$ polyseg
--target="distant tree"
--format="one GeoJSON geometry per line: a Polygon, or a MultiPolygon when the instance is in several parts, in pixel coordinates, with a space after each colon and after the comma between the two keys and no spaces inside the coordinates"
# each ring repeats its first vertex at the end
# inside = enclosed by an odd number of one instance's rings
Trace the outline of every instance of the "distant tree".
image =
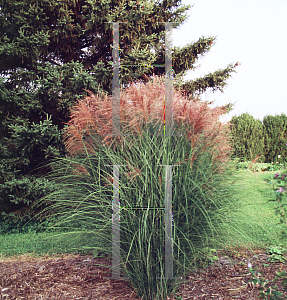
{"type": "MultiPolygon", "coordinates": [[[[48,191],[53,189],[45,179],[45,175],[49,170],[40,166],[54,156],[64,156],[66,153],[62,139],[62,130],[70,118],[70,109],[77,101],[88,95],[87,89],[94,93],[101,92],[111,95],[112,91],[113,65],[112,59],[113,29],[112,25],[104,22],[128,22],[120,24],[120,58],[124,65],[134,65],[145,64],[141,67],[122,66],[120,74],[120,83],[125,89],[131,82],[139,80],[147,82],[152,75],[163,75],[166,69],[149,65],[165,64],[165,25],[158,22],[179,22],[171,27],[176,28],[188,18],[184,13],[191,5],[183,6],[177,1],[165,1],[159,2],[147,1],[137,2],[70,0],[65,1],[45,0],[41,1],[31,0],[0,0],[0,156],[0,210],[11,211],[26,206],[36,198],[48,191]]],[[[203,38],[182,48],[174,47],[173,54],[174,88],[181,89],[186,96],[203,93],[208,89],[222,90],[238,63],[229,65],[225,68],[199,79],[183,82],[182,78],[188,70],[193,69],[197,59],[210,50],[215,37],[203,38]]],[[[226,106],[231,110],[233,105],[230,103],[226,106]]]]}
{"type": "Polygon", "coordinates": [[[233,146],[234,150],[233,157],[241,158],[241,161],[252,161],[256,158],[256,162],[265,162],[265,151],[264,142],[263,127],[262,122],[258,119],[254,119],[254,117],[247,113],[244,113],[239,116],[233,116],[230,121],[231,127],[231,132],[233,136],[233,146]]]}
{"type": "Polygon", "coordinates": [[[287,139],[287,117],[285,114],[277,115],[274,116],[268,115],[263,118],[264,137],[266,152],[266,162],[270,163],[273,162],[275,163],[278,162],[278,155],[281,155],[282,159],[287,156],[287,151],[286,147],[287,139]]]}

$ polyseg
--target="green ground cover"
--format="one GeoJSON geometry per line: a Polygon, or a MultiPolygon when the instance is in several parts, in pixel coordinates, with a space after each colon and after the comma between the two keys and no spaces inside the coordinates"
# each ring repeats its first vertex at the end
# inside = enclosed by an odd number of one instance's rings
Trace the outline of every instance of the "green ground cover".
{"type": "MultiPolygon", "coordinates": [[[[243,246],[251,248],[264,249],[271,245],[285,245],[284,240],[280,240],[279,231],[285,226],[281,224],[277,226],[280,217],[275,215],[274,211],[276,204],[275,202],[268,202],[268,200],[276,198],[272,186],[268,184],[270,177],[279,171],[263,172],[249,172],[245,170],[236,171],[237,180],[232,183],[235,191],[234,196],[241,204],[239,211],[231,213],[231,219],[237,220],[234,224],[238,225],[237,228],[227,223],[222,228],[222,234],[225,238],[224,245],[215,243],[215,247],[219,249],[223,247],[236,246],[243,246]]],[[[91,247],[98,243],[94,235],[85,236],[81,236],[71,239],[71,235],[61,236],[55,232],[51,233],[42,232],[44,233],[11,234],[0,234],[0,256],[12,256],[30,253],[34,256],[50,255],[64,253],[80,253],[85,254],[92,253],[85,247],[91,247]],[[82,251],[78,250],[81,245],[82,251]],[[77,246],[77,250],[72,249],[77,246]]],[[[230,182],[225,184],[232,184],[230,182]]]]}
{"type": "Polygon", "coordinates": [[[242,203],[240,211],[233,213],[233,217],[236,221],[239,228],[244,230],[241,232],[237,232],[233,230],[226,224],[225,228],[226,240],[226,245],[231,245],[235,244],[240,245],[248,244],[255,248],[265,248],[270,245],[279,244],[283,244],[284,240],[282,241],[279,234],[280,230],[285,227],[282,224],[278,225],[280,217],[275,215],[276,202],[267,202],[271,199],[275,200],[276,196],[273,190],[272,185],[268,184],[270,177],[281,171],[261,172],[248,172],[245,170],[238,170],[237,173],[238,181],[233,183],[236,191],[234,195],[235,198],[242,203]]]}

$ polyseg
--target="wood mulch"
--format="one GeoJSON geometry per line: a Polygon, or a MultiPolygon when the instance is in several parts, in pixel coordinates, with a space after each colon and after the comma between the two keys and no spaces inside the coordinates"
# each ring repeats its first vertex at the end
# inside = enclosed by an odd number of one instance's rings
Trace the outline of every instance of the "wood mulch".
{"type": "MultiPolygon", "coordinates": [[[[111,276],[111,270],[94,265],[96,264],[111,265],[111,261],[106,258],[95,258],[91,255],[71,255],[37,258],[30,256],[21,256],[13,258],[1,258],[0,263],[0,299],[51,300],[91,299],[108,300],[116,299],[123,300],[141,300],[137,296],[130,283],[126,281],[102,278],[111,276]]],[[[187,282],[182,284],[174,296],[167,298],[167,300],[186,299],[222,299],[226,300],[237,299],[258,299],[259,292],[257,287],[247,283],[252,277],[247,266],[248,261],[259,271],[263,272],[263,277],[270,280],[274,279],[276,271],[287,271],[286,264],[280,263],[271,263],[267,261],[269,256],[263,250],[251,251],[243,249],[234,251],[226,250],[218,251],[217,256],[221,259],[212,265],[203,269],[190,273],[186,278],[187,282]],[[263,266],[263,262],[269,264],[269,266],[263,266]]],[[[284,291],[278,279],[277,284],[278,290],[284,291]]]]}

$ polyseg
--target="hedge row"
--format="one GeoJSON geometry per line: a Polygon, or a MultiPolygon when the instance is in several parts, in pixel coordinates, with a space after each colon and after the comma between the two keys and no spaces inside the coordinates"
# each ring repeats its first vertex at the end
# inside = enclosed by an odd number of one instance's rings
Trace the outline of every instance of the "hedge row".
{"type": "Polygon", "coordinates": [[[287,116],[284,114],[273,116],[269,115],[264,117],[263,122],[258,119],[254,119],[254,117],[247,113],[244,113],[239,116],[233,116],[230,122],[230,126],[233,139],[232,141],[234,150],[233,157],[239,158],[241,162],[248,161],[252,161],[254,160],[259,163],[281,163],[286,162],[287,146],[287,116]]]}

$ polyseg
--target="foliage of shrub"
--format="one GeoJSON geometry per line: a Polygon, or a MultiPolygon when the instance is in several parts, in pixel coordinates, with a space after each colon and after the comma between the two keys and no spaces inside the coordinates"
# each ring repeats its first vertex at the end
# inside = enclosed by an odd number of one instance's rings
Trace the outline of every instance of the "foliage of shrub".
{"type": "Polygon", "coordinates": [[[65,147],[61,141],[61,135],[56,125],[52,125],[52,121],[48,118],[39,124],[32,124],[31,127],[24,124],[14,124],[8,126],[11,131],[11,138],[4,137],[3,140],[8,143],[0,146],[0,180],[0,214],[3,212],[7,213],[12,212],[24,205],[27,207],[36,200],[53,191],[53,187],[45,178],[40,176],[47,170],[41,169],[41,165],[51,157],[62,155],[65,147]],[[11,147],[10,151],[7,150],[11,147]],[[18,158],[13,158],[13,156],[18,158]]]}
{"type": "Polygon", "coordinates": [[[265,162],[269,163],[273,162],[275,164],[276,162],[281,163],[285,160],[287,163],[286,157],[287,159],[287,149],[285,145],[287,142],[287,117],[284,113],[280,115],[273,116],[269,115],[264,117],[263,122],[264,134],[265,150],[266,148],[265,162]],[[281,155],[280,159],[277,155],[281,155]]]}
{"type": "Polygon", "coordinates": [[[55,216],[43,218],[42,220],[37,219],[33,219],[29,213],[27,213],[19,217],[14,213],[8,213],[3,212],[0,216],[0,234],[26,233],[37,232],[35,233],[47,231],[50,232],[56,231],[49,227],[56,223],[57,219],[55,216]]]}
{"type": "Polygon", "coordinates": [[[286,169],[286,164],[282,164],[256,163],[252,164],[252,162],[248,161],[246,162],[240,162],[236,165],[236,169],[238,170],[242,169],[251,171],[252,172],[269,171],[273,171],[282,170],[286,169]]]}
{"type": "Polygon", "coordinates": [[[239,158],[242,162],[246,161],[250,161],[254,160],[261,163],[265,161],[265,154],[263,134],[263,127],[261,122],[259,119],[255,120],[249,113],[244,113],[239,116],[233,116],[230,122],[231,126],[231,131],[233,138],[233,146],[234,152],[233,157],[239,158]]]}

